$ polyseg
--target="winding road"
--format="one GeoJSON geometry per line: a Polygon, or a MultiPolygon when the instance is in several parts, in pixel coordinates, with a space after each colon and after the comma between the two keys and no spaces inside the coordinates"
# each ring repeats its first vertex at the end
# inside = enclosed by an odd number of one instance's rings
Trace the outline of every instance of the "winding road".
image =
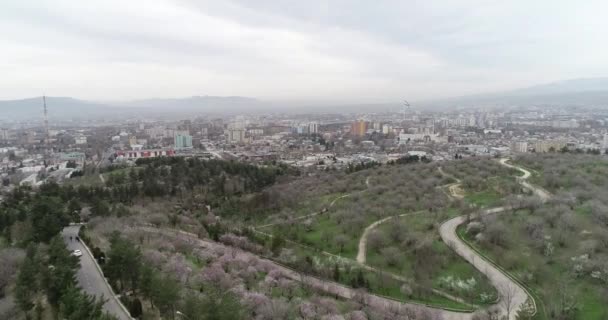
{"type": "MultiPolygon", "coordinates": [[[[440,227],[439,232],[442,240],[464,259],[485,275],[498,291],[501,300],[494,307],[499,313],[500,317],[509,315],[509,320],[515,320],[517,311],[528,299],[536,306],[534,300],[523,287],[480,255],[460,239],[457,234],[457,228],[466,221],[466,216],[462,215],[451,219],[443,223],[440,227]]],[[[526,181],[531,175],[529,171],[523,168],[506,163],[509,159],[505,158],[500,160],[501,164],[510,168],[516,169],[522,172],[523,176],[517,178],[519,183],[526,188],[530,190],[544,202],[550,199],[551,195],[547,192],[531,184],[526,181]]],[[[479,216],[495,214],[507,211],[508,207],[495,207],[497,208],[486,209],[480,212],[479,216]]]]}
{"type": "MultiPolygon", "coordinates": [[[[487,277],[499,293],[500,299],[498,303],[490,307],[502,317],[508,315],[509,320],[514,320],[518,309],[530,299],[536,309],[535,301],[522,286],[481,256],[458,237],[457,228],[466,221],[466,216],[462,215],[446,221],[440,226],[439,231],[442,241],[487,277]]],[[[546,191],[525,181],[532,175],[529,171],[523,168],[507,163],[508,157],[499,161],[504,166],[521,171],[523,175],[517,179],[522,186],[530,190],[544,202],[550,199],[551,195],[546,191]]],[[[377,221],[366,228],[360,240],[357,257],[357,262],[364,265],[366,261],[366,252],[367,238],[373,229],[379,225],[395,218],[419,213],[420,212],[387,217],[377,221]]],[[[472,315],[462,313],[455,315],[442,309],[443,319],[471,319],[472,315]]],[[[452,198],[457,199],[463,198],[452,188],[460,188],[460,180],[452,176],[456,182],[442,187],[448,187],[452,198]]],[[[477,216],[496,214],[507,211],[507,207],[497,207],[480,211],[477,216]]],[[[440,168],[438,169],[443,175],[449,176],[440,168]]]]}

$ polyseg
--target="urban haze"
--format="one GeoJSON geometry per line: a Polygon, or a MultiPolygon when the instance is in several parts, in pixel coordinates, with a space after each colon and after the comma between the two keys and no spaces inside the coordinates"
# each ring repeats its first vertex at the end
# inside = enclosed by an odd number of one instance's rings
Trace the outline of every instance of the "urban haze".
{"type": "Polygon", "coordinates": [[[605,40],[608,4],[603,1],[343,1],[215,1],[171,0],[125,1],[5,0],[0,7],[0,145],[0,319],[35,320],[283,320],[608,320],[608,47],[605,40]]]}

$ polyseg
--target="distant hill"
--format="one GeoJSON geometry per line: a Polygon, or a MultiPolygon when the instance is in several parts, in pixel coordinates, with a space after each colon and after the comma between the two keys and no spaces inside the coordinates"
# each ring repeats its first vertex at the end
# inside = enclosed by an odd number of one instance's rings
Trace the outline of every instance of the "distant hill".
{"type": "Polygon", "coordinates": [[[486,106],[527,105],[554,105],[601,106],[608,107],[608,78],[589,78],[585,79],[574,79],[533,86],[514,90],[496,93],[472,95],[425,102],[418,104],[432,107],[469,106],[473,107],[482,105],[486,106]]]}
{"type": "MultiPolygon", "coordinates": [[[[110,113],[109,106],[97,103],[66,97],[47,97],[46,102],[49,113],[49,118],[63,118],[71,119],[86,118],[110,113]]],[[[31,98],[16,100],[6,100],[0,101],[0,117],[8,119],[43,119],[43,101],[42,97],[31,98]]]]}
{"type": "MultiPolygon", "coordinates": [[[[149,117],[160,116],[171,118],[172,115],[179,118],[186,115],[209,114],[219,114],[245,112],[260,109],[264,105],[257,100],[251,98],[237,97],[195,96],[195,97],[172,99],[154,99],[116,102],[116,101],[95,102],[65,97],[46,97],[49,119],[86,119],[103,117],[108,118],[114,118],[128,116],[140,116],[144,115],[149,117]]],[[[42,97],[24,99],[0,101],[0,118],[22,120],[27,119],[43,119],[43,106],[42,97]]]]}

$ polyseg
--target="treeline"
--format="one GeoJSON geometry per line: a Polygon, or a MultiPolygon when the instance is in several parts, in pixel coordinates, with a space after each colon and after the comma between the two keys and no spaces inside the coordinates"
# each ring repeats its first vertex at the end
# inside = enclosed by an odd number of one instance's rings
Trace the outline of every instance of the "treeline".
{"type": "Polygon", "coordinates": [[[106,186],[97,186],[81,185],[77,187],[49,182],[42,185],[36,193],[30,187],[18,187],[5,196],[5,200],[0,206],[0,233],[12,242],[13,236],[18,235],[21,245],[27,245],[29,241],[46,242],[71,221],[79,222],[79,213],[84,206],[90,206],[92,216],[106,216],[112,214],[123,216],[129,213],[126,206],[133,204],[136,199],[144,197],[154,197],[176,196],[183,197],[196,195],[204,202],[214,207],[223,207],[228,214],[237,214],[239,208],[230,197],[247,193],[256,192],[274,183],[279,176],[295,173],[285,166],[275,166],[261,167],[230,161],[175,158],[142,159],[138,160],[138,167],[118,170],[110,174],[106,186]]]}

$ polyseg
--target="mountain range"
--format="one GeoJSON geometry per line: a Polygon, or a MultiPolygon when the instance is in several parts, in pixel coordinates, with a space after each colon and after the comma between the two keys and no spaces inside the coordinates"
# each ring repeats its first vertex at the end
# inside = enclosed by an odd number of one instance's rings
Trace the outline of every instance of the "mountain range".
{"type": "Polygon", "coordinates": [[[452,106],[467,107],[490,106],[501,106],[518,105],[523,106],[542,105],[553,106],[551,105],[570,106],[597,106],[608,107],[608,77],[600,78],[573,79],[538,85],[509,91],[493,93],[471,95],[424,102],[421,103],[422,106],[452,106]]]}
{"type": "MultiPolygon", "coordinates": [[[[192,115],[209,114],[231,114],[267,111],[284,111],[295,110],[287,103],[264,102],[253,98],[234,96],[225,97],[213,96],[193,96],[193,97],[170,99],[153,99],[126,101],[89,101],[66,97],[47,97],[46,101],[50,119],[76,119],[132,117],[160,117],[170,119],[192,115]]],[[[457,106],[462,107],[520,105],[588,105],[608,107],[608,78],[589,78],[562,81],[504,92],[473,95],[415,103],[417,108],[433,107],[442,108],[457,106]]],[[[0,101],[0,118],[21,120],[42,118],[43,102],[41,97],[0,101]]],[[[360,112],[366,109],[375,110],[393,108],[399,104],[354,105],[350,104],[315,106],[305,107],[301,103],[296,110],[308,112],[346,111],[360,112]]]]}

